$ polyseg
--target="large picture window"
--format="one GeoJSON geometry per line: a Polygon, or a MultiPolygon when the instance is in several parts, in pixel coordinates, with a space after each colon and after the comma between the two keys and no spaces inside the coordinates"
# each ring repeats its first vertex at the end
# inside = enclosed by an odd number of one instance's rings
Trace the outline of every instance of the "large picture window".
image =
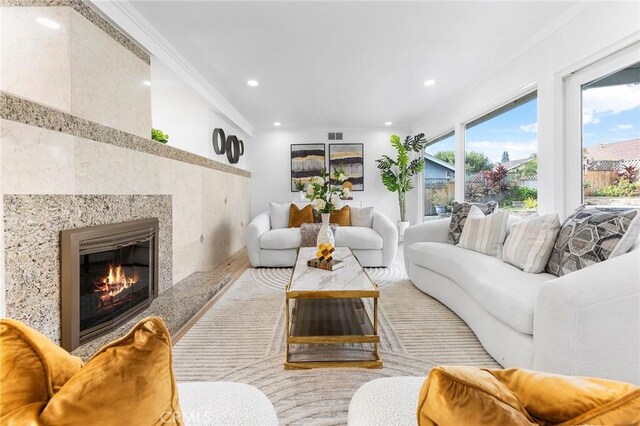
{"type": "Polygon", "coordinates": [[[455,141],[454,130],[427,143],[424,150],[425,165],[424,170],[424,214],[425,218],[436,217],[440,215],[444,215],[453,202],[455,195],[455,141]]]}
{"type": "Polygon", "coordinates": [[[582,109],[583,203],[598,205],[640,206],[640,62],[620,70],[582,85],[582,109]]]}
{"type": "Polygon", "coordinates": [[[465,201],[477,202],[497,201],[502,209],[508,209],[515,215],[525,216],[537,210],[537,97],[535,91],[465,125],[465,201]]]}

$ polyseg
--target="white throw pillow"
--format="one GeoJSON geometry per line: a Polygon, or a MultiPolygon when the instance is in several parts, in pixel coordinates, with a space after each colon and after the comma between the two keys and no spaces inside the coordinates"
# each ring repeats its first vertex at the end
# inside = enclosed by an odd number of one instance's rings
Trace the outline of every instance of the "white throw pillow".
{"type": "Polygon", "coordinates": [[[354,207],[350,207],[351,226],[372,228],[373,220],[373,207],[358,208],[354,207]]]}
{"type": "Polygon", "coordinates": [[[508,211],[498,211],[485,216],[481,209],[473,205],[470,210],[460,237],[458,245],[463,248],[486,254],[487,255],[500,258],[503,245],[506,235],[507,222],[509,214],[508,211]]]}
{"type": "Polygon", "coordinates": [[[289,220],[290,213],[291,203],[277,204],[279,203],[270,202],[270,215],[271,229],[277,229],[288,228],[289,220]]]}
{"type": "Polygon", "coordinates": [[[510,232],[504,244],[502,259],[507,263],[517,267],[528,273],[539,273],[543,271],[547,263],[552,251],[561,226],[561,224],[558,214],[553,213],[525,220],[515,223],[511,226],[510,232]]]}

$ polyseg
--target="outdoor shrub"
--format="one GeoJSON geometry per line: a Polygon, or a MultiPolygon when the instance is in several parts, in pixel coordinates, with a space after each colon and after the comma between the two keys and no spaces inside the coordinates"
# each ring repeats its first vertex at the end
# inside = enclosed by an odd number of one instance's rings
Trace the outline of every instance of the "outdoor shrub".
{"type": "Polygon", "coordinates": [[[607,186],[602,188],[598,190],[593,191],[593,196],[610,197],[635,197],[640,196],[640,183],[632,183],[625,179],[621,179],[617,184],[607,186]]]}
{"type": "Polygon", "coordinates": [[[526,209],[537,209],[538,205],[537,200],[532,198],[528,198],[524,200],[524,205],[526,209]]]}

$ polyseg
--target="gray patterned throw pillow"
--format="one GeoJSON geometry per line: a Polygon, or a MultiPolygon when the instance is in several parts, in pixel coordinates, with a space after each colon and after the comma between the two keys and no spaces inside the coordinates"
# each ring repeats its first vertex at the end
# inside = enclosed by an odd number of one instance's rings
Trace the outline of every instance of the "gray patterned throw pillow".
{"type": "Polygon", "coordinates": [[[452,209],[452,211],[448,237],[450,242],[454,244],[458,244],[466,219],[472,206],[475,205],[486,215],[493,213],[497,209],[498,203],[494,201],[491,201],[487,203],[468,203],[466,202],[462,203],[454,202],[452,209]]]}
{"type": "Polygon", "coordinates": [[[609,208],[586,208],[582,205],[565,221],[555,242],[553,250],[546,267],[546,272],[559,276],[567,274],[625,253],[632,247],[640,232],[640,218],[637,209],[609,208]]]}

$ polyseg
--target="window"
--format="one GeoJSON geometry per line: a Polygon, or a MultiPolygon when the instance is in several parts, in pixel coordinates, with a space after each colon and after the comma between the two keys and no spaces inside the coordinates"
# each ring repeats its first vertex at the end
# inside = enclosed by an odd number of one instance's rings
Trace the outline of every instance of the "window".
{"type": "Polygon", "coordinates": [[[452,131],[429,142],[425,147],[424,152],[425,161],[424,178],[424,214],[425,218],[434,217],[438,215],[443,214],[450,208],[455,196],[455,141],[454,132],[452,131]]]}
{"type": "Polygon", "coordinates": [[[625,205],[636,206],[640,205],[640,62],[605,76],[581,85],[582,99],[582,128],[583,202],[587,204],[600,205],[625,205]]]}
{"type": "Polygon", "coordinates": [[[535,92],[516,100],[498,109],[467,124],[465,130],[465,200],[475,202],[497,201],[501,208],[510,210],[513,215],[525,216],[537,210],[537,96],[535,92]]]}

